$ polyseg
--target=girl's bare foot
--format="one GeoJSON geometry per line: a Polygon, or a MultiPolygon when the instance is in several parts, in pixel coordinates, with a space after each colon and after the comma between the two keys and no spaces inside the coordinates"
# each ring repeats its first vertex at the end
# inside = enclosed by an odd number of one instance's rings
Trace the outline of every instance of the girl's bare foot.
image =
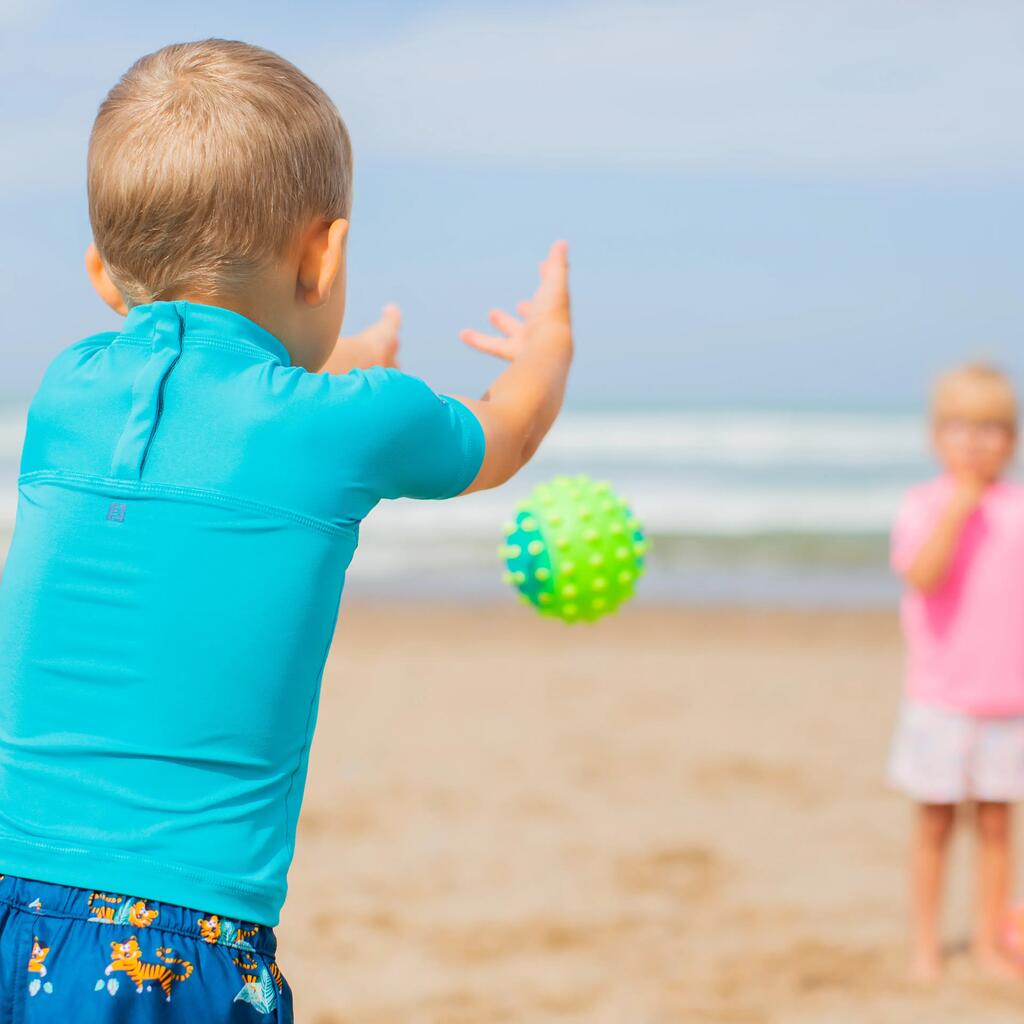
{"type": "Polygon", "coordinates": [[[940,953],[934,950],[916,952],[912,957],[910,967],[910,976],[912,981],[919,984],[931,985],[940,980],[942,975],[942,961],[940,953]]]}
{"type": "Polygon", "coordinates": [[[988,977],[998,980],[1019,980],[1024,979],[1024,966],[1019,964],[999,948],[993,947],[980,948],[976,947],[972,950],[972,956],[977,969],[988,977]]]}

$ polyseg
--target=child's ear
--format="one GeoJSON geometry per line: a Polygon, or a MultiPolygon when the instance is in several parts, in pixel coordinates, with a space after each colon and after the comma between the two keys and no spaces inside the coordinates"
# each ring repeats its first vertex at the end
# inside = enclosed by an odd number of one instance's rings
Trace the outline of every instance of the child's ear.
{"type": "Polygon", "coordinates": [[[119,291],[110,278],[94,243],[90,243],[86,250],[85,261],[87,273],[94,288],[103,301],[121,315],[127,315],[127,307],[119,291]]]}
{"type": "Polygon", "coordinates": [[[349,221],[339,218],[329,223],[323,221],[307,235],[300,251],[297,286],[307,304],[311,306],[321,306],[330,295],[333,285],[344,265],[347,236],[349,221]]]}

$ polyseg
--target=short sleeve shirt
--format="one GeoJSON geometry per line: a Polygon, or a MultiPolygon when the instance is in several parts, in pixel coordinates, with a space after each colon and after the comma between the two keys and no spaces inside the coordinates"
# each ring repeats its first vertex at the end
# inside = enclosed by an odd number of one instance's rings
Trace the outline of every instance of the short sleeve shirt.
{"type": "MultiPolygon", "coordinates": [[[[906,687],[909,697],[967,713],[1001,715],[1024,713],[1024,485],[1004,479],[989,487],[963,528],[950,569],[938,588],[926,594],[907,585],[902,599],[901,614],[906,646],[906,687]]],[[[950,477],[944,476],[911,489],[903,500],[892,533],[891,564],[896,573],[905,573],[940,519],[952,495],[954,484],[950,477]]]]}
{"type": "Polygon", "coordinates": [[[0,588],[0,864],[11,874],[161,900],[266,925],[276,924],[285,893],[325,662],[360,524],[381,498],[451,498],[471,484],[484,458],[484,435],[479,421],[463,403],[396,369],[374,368],[341,375],[317,374],[291,365],[287,347],[254,321],[231,310],[185,300],[134,306],[120,331],[90,336],[62,352],[49,367],[30,408],[21,468],[16,525],[0,588]]]}

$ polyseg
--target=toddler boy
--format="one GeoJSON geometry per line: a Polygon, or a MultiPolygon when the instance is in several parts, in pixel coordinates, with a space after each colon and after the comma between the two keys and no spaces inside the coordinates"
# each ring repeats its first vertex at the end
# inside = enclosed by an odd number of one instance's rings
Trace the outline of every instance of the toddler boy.
{"type": "Polygon", "coordinates": [[[286,59],[243,42],[210,39],[166,47],[135,62],[101,104],[88,147],[88,199],[94,239],[85,262],[95,289],[125,320],[120,331],[89,335],[55,357],[31,405],[22,460],[16,525],[0,593],[0,1021],[291,1020],[291,992],[275,961],[275,931],[286,888],[323,670],[360,522],[384,498],[442,499],[500,485],[531,457],[559,411],[572,355],[565,244],[557,242],[540,267],[540,286],[516,316],[492,311],[497,337],[464,330],[463,341],[510,361],[481,400],[442,395],[391,365],[397,340],[397,310],[355,339],[338,339],[345,308],[345,264],[353,163],[346,127],[326,94],[286,59]]]}

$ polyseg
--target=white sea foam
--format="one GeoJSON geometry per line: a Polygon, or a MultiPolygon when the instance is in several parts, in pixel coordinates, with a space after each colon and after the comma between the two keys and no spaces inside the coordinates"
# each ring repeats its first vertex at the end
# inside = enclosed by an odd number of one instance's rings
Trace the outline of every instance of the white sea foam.
{"type": "Polygon", "coordinates": [[[908,414],[843,414],[792,412],[678,412],[638,414],[577,414],[563,416],[545,440],[543,450],[547,458],[639,464],[654,463],[686,463],[692,465],[744,466],[815,465],[881,467],[903,464],[926,456],[925,437],[920,418],[908,414]]]}
{"type": "Polygon", "coordinates": [[[21,406],[0,406],[0,473],[4,470],[5,466],[16,465],[21,451],[24,435],[26,409],[21,406]]]}
{"type": "MultiPolygon", "coordinates": [[[[922,458],[926,453],[925,436],[920,419],[915,415],[796,412],[694,412],[642,413],[565,413],[541,446],[543,460],[640,464],[685,463],[692,465],[751,466],[791,465],[888,466],[922,458]]],[[[23,441],[25,413],[24,407],[0,407],[0,464],[16,461],[23,441]]]]}
{"type": "MultiPolygon", "coordinates": [[[[609,479],[628,499],[648,530],[662,534],[738,536],[768,532],[839,534],[885,532],[903,487],[928,471],[924,427],[917,416],[881,413],[698,412],[567,414],[560,420],[525,473],[501,489],[472,495],[453,503],[399,501],[382,503],[363,527],[364,535],[399,543],[403,538],[420,545],[494,536],[511,513],[516,499],[525,496],[535,483],[557,472],[584,472],[609,479]]],[[[0,409],[0,532],[13,523],[16,470],[23,437],[25,408],[0,409]]]]}
{"type": "MultiPolygon", "coordinates": [[[[648,531],[660,534],[703,535],[729,537],[767,533],[858,534],[886,531],[898,504],[901,489],[893,486],[873,486],[857,489],[804,486],[775,488],[709,484],[697,486],[663,484],[652,478],[631,480],[627,493],[633,510],[648,531]]],[[[505,491],[468,496],[455,503],[385,502],[376,508],[362,528],[362,538],[404,535],[416,543],[495,534],[501,523],[510,517],[514,502],[505,491]]]]}

